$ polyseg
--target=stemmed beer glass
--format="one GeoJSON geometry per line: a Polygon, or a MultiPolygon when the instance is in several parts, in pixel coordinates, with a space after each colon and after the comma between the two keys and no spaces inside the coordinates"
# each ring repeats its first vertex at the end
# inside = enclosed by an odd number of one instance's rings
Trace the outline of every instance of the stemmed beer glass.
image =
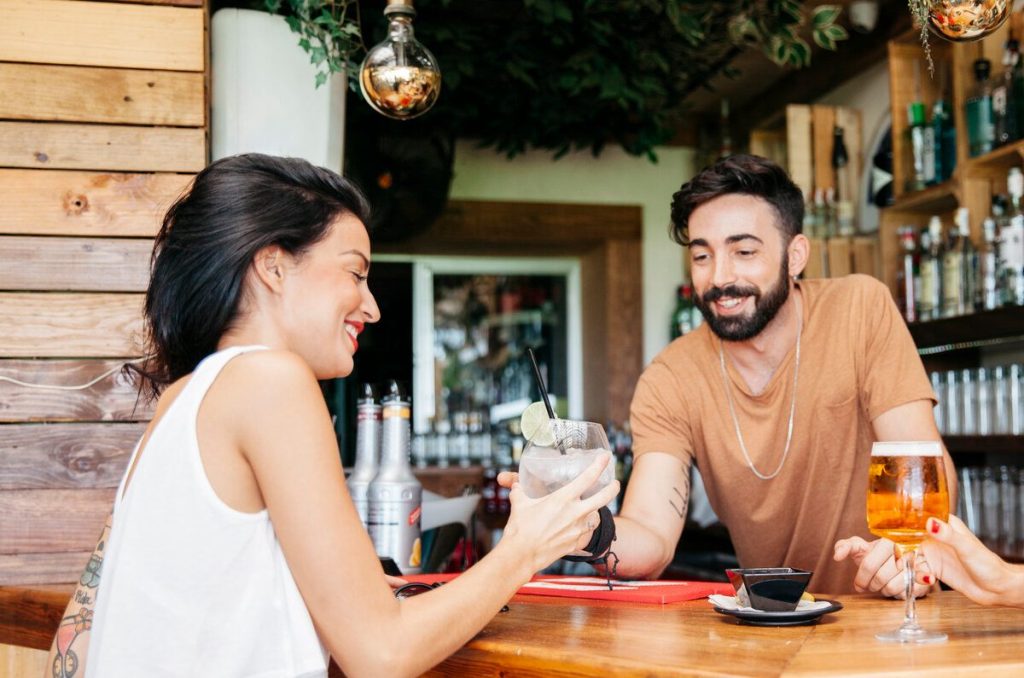
{"type": "Polygon", "coordinates": [[[896,543],[904,562],[906,604],[903,624],[897,630],[876,634],[876,638],[883,641],[909,643],[937,642],[947,639],[946,633],[925,631],[918,624],[913,593],[915,555],[926,534],[926,522],[929,517],[948,520],[949,500],[941,444],[933,441],[917,442],[875,442],[872,448],[867,497],[867,515],[869,530],[877,536],[887,538],[896,543]]]}

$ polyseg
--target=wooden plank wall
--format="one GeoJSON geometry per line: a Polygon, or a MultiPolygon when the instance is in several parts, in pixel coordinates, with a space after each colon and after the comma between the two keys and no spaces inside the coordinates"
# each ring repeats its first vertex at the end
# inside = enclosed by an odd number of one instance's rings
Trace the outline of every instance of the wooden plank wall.
{"type": "Polygon", "coordinates": [[[71,0],[0,0],[0,585],[75,582],[95,543],[129,455],[151,412],[137,400],[133,383],[118,371],[125,361],[141,356],[142,307],[152,241],[163,213],[207,160],[207,9],[204,0],[139,0],[135,2],[99,2],[71,0]]]}

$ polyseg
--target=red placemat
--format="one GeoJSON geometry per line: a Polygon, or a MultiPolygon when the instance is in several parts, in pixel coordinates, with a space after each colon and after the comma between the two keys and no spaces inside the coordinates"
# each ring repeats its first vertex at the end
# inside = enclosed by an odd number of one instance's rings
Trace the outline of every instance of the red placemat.
{"type": "MultiPolygon", "coordinates": [[[[625,581],[613,580],[613,589],[609,590],[605,579],[601,577],[540,575],[535,577],[519,589],[518,594],[644,603],[661,604],[706,598],[710,594],[730,595],[734,593],[733,587],[726,583],[683,581],[625,581]]],[[[403,578],[409,581],[418,581],[426,583],[445,582],[454,579],[458,574],[425,574],[403,578]]]]}

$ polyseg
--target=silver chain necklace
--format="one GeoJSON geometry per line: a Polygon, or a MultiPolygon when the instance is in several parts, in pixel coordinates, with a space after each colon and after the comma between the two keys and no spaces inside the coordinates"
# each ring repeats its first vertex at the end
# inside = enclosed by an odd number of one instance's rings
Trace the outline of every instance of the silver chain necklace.
{"type": "Polygon", "coordinates": [[[741,451],[751,471],[761,480],[770,480],[777,476],[782,469],[788,454],[792,437],[797,389],[797,381],[800,362],[800,354],[802,327],[802,318],[800,318],[797,331],[795,358],[795,364],[793,374],[793,393],[789,415],[787,435],[784,451],[778,466],[771,474],[765,475],[756,468],[749,455],[743,439],[731,394],[731,390],[726,369],[723,342],[719,344],[720,366],[730,412],[741,451]]]}

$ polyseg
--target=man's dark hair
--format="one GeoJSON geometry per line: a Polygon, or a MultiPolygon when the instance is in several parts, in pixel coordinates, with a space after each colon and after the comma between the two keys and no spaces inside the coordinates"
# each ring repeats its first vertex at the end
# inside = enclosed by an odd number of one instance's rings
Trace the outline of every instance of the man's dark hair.
{"type": "Polygon", "coordinates": [[[764,199],[775,209],[785,244],[801,232],[804,213],[804,204],[802,192],[779,165],[762,157],[750,155],[733,155],[705,168],[673,195],[670,232],[673,240],[682,245],[690,246],[688,228],[691,215],[700,206],[720,196],[734,194],[755,196],[764,199]]]}

